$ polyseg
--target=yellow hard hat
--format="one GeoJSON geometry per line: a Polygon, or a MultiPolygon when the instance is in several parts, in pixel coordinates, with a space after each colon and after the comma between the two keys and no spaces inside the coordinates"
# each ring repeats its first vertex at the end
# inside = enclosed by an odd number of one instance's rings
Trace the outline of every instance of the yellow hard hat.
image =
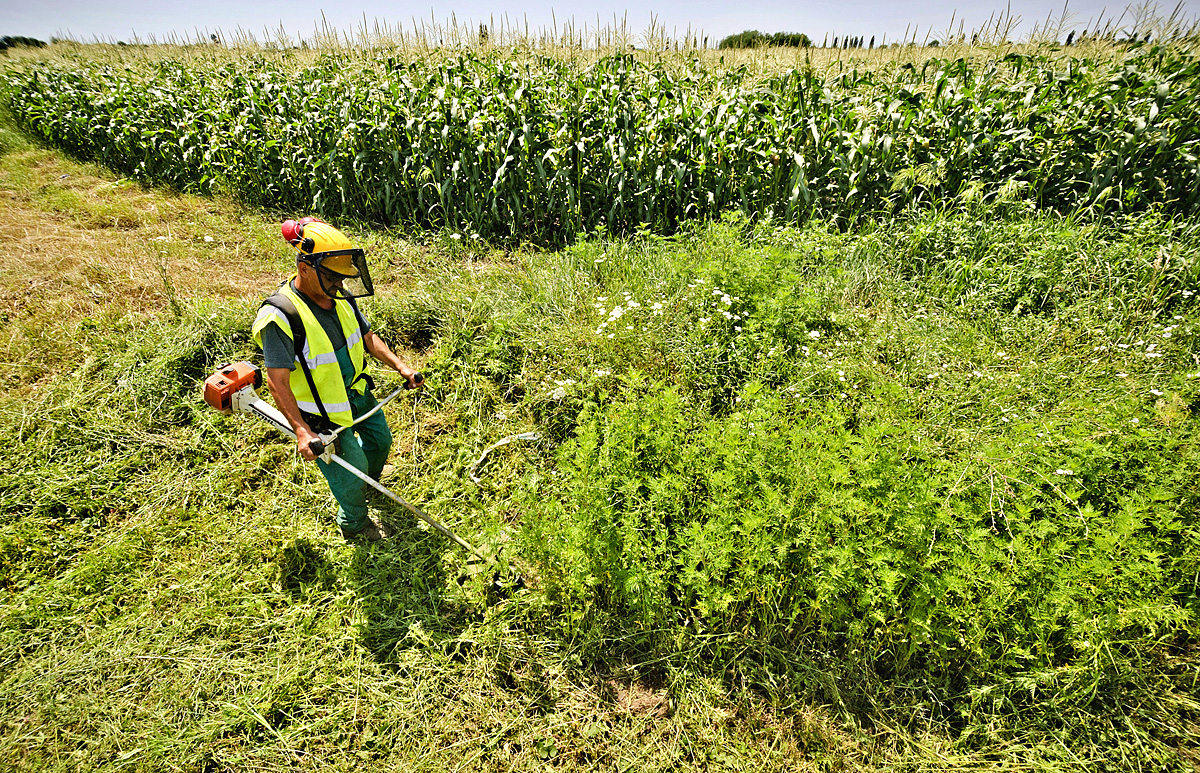
{"type": "Polygon", "coordinates": [[[353,247],[349,238],[335,227],[313,218],[305,218],[299,221],[288,220],[283,223],[281,230],[283,237],[299,251],[297,259],[316,268],[323,291],[331,297],[340,298],[362,297],[374,293],[363,249],[353,247]],[[353,288],[348,281],[345,285],[335,275],[349,280],[354,279],[353,288]],[[326,271],[330,276],[326,282],[326,271]]]}
{"type": "Polygon", "coordinates": [[[354,248],[350,240],[337,228],[322,222],[313,221],[298,228],[300,239],[296,246],[298,250],[314,259],[318,259],[321,267],[349,277],[357,276],[359,272],[355,265],[353,254],[361,251],[354,248]]]}

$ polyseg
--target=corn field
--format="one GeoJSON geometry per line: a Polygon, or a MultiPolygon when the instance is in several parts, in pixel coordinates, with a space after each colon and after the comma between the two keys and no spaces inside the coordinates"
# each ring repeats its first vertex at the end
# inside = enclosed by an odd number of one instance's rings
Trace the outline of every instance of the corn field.
{"type": "Polygon", "coordinates": [[[623,51],[589,61],[509,50],[422,54],[323,52],[303,64],[287,52],[257,51],[234,60],[150,59],[115,62],[81,56],[10,63],[4,72],[4,99],[24,126],[51,143],[135,177],[196,191],[227,191],[258,205],[388,225],[466,230],[492,240],[560,244],[592,230],[673,232],[685,221],[734,210],[796,222],[818,217],[843,225],[904,210],[983,201],[1085,216],[1158,209],[1169,215],[1197,213],[1200,200],[1200,61],[1183,47],[1141,46],[1100,57],[1022,53],[837,71],[802,66],[767,75],[694,57],[654,62],[623,51]]]}

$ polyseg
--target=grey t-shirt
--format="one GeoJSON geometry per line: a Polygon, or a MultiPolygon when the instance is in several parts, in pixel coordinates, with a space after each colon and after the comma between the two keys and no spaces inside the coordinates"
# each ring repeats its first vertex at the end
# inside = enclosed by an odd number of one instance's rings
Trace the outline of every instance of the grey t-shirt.
{"type": "MultiPolygon", "coordinates": [[[[265,327],[262,332],[262,339],[264,358],[265,368],[286,368],[293,371],[296,367],[293,340],[280,325],[272,324],[265,327]]],[[[345,347],[346,343],[339,318],[335,307],[327,310],[322,308],[314,302],[308,302],[308,306],[330,339],[334,351],[345,347]]],[[[370,331],[370,324],[364,320],[363,335],[370,331]]],[[[290,286],[305,301],[305,296],[297,291],[293,282],[290,286]]]]}

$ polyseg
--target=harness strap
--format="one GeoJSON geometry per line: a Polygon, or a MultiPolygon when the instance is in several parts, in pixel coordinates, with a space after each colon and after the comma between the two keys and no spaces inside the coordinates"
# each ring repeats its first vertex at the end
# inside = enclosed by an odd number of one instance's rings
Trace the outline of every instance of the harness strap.
{"type": "Polygon", "coordinates": [[[295,305],[288,296],[278,290],[265,299],[262,305],[269,305],[281,311],[288,320],[292,335],[294,347],[294,353],[303,373],[326,428],[317,431],[324,431],[337,426],[331,421],[318,391],[306,358],[303,352],[306,341],[306,334],[303,322],[295,305]]]}
{"type": "MultiPolygon", "coordinates": [[[[347,300],[354,313],[359,325],[359,330],[362,331],[364,336],[368,326],[353,297],[348,297],[347,300]]],[[[375,385],[374,379],[368,374],[365,366],[360,373],[352,380],[351,384],[347,386],[347,392],[358,380],[364,380],[369,391],[374,391],[375,385]]],[[[365,339],[364,341],[364,351],[365,349],[365,339]]]]}

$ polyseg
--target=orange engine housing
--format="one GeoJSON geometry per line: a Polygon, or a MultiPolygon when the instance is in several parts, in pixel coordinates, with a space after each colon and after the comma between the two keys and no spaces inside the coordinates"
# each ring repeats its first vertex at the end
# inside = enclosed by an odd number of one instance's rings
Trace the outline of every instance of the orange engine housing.
{"type": "Polygon", "coordinates": [[[262,384],[262,374],[260,369],[249,362],[243,361],[223,366],[215,373],[206,379],[203,386],[203,394],[205,402],[215,409],[226,414],[232,411],[232,396],[249,384],[258,389],[262,384]]]}

